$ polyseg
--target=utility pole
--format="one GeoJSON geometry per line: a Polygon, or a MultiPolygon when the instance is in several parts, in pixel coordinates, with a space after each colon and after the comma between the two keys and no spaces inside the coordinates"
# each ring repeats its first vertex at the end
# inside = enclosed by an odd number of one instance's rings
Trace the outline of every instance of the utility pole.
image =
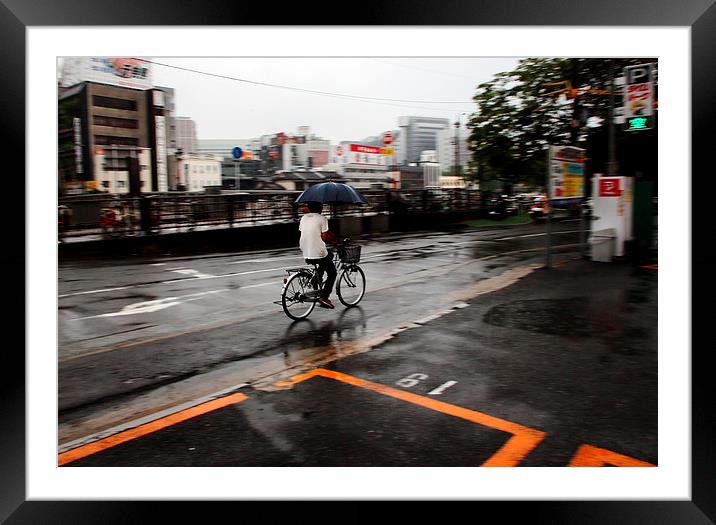
{"type": "Polygon", "coordinates": [[[460,124],[459,115],[458,115],[454,124],[455,128],[455,136],[454,140],[455,154],[455,169],[454,169],[456,177],[460,175],[460,167],[459,144],[459,130],[460,124]]]}
{"type": "Polygon", "coordinates": [[[609,177],[617,176],[618,172],[617,168],[615,146],[615,137],[614,114],[615,100],[614,79],[615,73],[614,63],[613,59],[610,63],[609,77],[610,81],[610,95],[609,114],[608,137],[608,156],[607,173],[609,177]]]}

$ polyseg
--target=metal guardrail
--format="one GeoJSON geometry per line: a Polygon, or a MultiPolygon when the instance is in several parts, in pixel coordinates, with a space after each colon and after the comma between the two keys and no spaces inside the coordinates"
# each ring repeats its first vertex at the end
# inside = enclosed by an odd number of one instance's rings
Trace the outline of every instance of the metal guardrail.
{"type": "MultiPolygon", "coordinates": [[[[58,231],[61,238],[97,234],[108,238],[165,232],[175,232],[241,225],[299,221],[303,206],[294,203],[301,191],[247,191],[241,192],[213,194],[182,193],[148,194],[140,196],[122,196],[102,194],[79,196],[67,196],[59,199],[58,218],[58,231]]],[[[329,217],[362,216],[381,214],[401,214],[447,212],[479,212],[483,207],[481,193],[475,190],[450,189],[407,191],[385,190],[367,190],[362,192],[369,204],[357,205],[324,206],[324,213],[329,217]]]]}

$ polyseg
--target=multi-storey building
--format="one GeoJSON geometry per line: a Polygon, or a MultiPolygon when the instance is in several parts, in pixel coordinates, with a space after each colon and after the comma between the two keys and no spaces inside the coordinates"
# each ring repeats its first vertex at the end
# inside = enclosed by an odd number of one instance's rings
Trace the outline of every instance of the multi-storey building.
{"type": "Polygon", "coordinates": [[[454,128],[437,131],[437,159],[444,174],[455,175],[465,175],[468,164],[470,160],[470,152],[468,148],[468,139],[469,135],[468,131],[463,128],[454,128]]]}
{"type": "Polygon", "coordinates": [[[60,90],[58,100],[58,134],[60,191],[68,184],[75,187],[80,184],[85,192],[94,190],[119,192],[134,191],[167,191],[168,186],[166,150],[167,146],[166,121],[164,105],[164,92],[158,89],[137,89],[96,82],[83,82],[60,90]],[[140,185],[143,176],[146,180],[144,184],[140,185]],[[128,159],[136,159],[138,163],[128,159]]]}
{"type": "Polygon", "coordinates": [[[440,130],[450,129],[450,123],[449,119],[443,118],[421,117],[417,116],[404,116],[399,118],[399,125],[400,131],[396,147],[398,159],[398,164],[409,164],[419,162],[421,152],[427,150],[437,150],[437,135],[440,130]]]}
{"type": "Polygon", "coordinates": [[[175,92],[174,88],[159,86],[155,86],[164,92],[165,106],[165,112],[167,136],[167,151],[169,155],[173,155],[177,148],[176,125],[175,118],[176,112],[175,107],[175,92]]]}
{"type": "Polygon", "coordinates": [[[176,127],[176,148],[185,153],[198,153],[198,146],[196,124],[190,117],[177,116],[174,120],[176,127]]]}
{"type": "Polygon", "coordinates": [[[221,158],[210,155],[190,154],[182,154],[177,156],[175,177],[177,190],[193,192],[204,191],[206,187],[222,187],[222,179],[221,158]]]}
{"type": "Polygon", "coordinates": [[[390,158],[384,154],[383,148],[349,141],[345,141],[332,148],[330,167],[336,166],[338,171],[347,182],[359,189],[382,188],[390,188],[391,179],[387,172],[390,164],[390,158]]]}

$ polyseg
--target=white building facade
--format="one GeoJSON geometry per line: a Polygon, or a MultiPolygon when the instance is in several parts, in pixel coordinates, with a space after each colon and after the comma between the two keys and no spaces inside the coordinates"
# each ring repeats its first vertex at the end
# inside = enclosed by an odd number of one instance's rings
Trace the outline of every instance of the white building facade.
{"type": "Polygon", "coordinates": [[[221,170],[221,158],[213,155],[186,154],[177,157],[176,166],[176,181],[177,187],[189,192],[204,191],[206,187],[219,187],[222,185],[221,170]]]}
{"type": "Polygon", "coordinates": [[[330,161],[325,167],[338,166],[337,170],[347,182],[359,189],[384,188],[389,188],[391,183],[388,171],[391,160],[384,148],[352,142],[344,141],[332,148],[330,161]]]}
{"type": "Polygon", "coordinates": [[[130,192],[130,180],[126,157],[138,158],[139,167],[139,183],[141,192],[151,192],[152,185],[151,156],[151,148],[146,148],[109,145],[95,151],[94,156],[95,189],[116,194],[125,194],[130,192]]]}
{"type": "Polygon", "coordinates": [[[457,138],[454,126],[452,129],[441,130],[437,132],[437,158],[442,167],[444,172],[449,172],[452,176],[455,172],[455,165],[460,167],[460,173],[464,175],[470,159],[470,153],[468,147],[468,140],[469,134],[467,130],[463,128],[457,129],[457,138]],[[458,142],[456,151],[455,140],[458,142]]]}

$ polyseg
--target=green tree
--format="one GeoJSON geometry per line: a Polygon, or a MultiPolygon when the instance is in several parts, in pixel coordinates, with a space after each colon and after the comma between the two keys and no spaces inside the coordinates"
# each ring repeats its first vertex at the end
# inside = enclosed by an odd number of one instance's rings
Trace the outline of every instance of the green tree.
{"type": "Polygon", "coordinates": [[[497,179],[510,183],[525,182],[538,185],[543,183],[545,166],[545,146],[549,144],[560,145],[573,144],[583,146],[591,130],[607,122],[609,107],[609,80],[612,75],[620,76],[625,65],[657,61],[653,59],[626,59],[528,58],[521,61],[515,70],[498,74],[490,81],[479,85],[474,99],[479,108],[469,120],[470,134],[471,165],[476,168],[477,176],[481,182],[497,179]],[[573,126],[575,119],[580,125],[573,126]]]}

